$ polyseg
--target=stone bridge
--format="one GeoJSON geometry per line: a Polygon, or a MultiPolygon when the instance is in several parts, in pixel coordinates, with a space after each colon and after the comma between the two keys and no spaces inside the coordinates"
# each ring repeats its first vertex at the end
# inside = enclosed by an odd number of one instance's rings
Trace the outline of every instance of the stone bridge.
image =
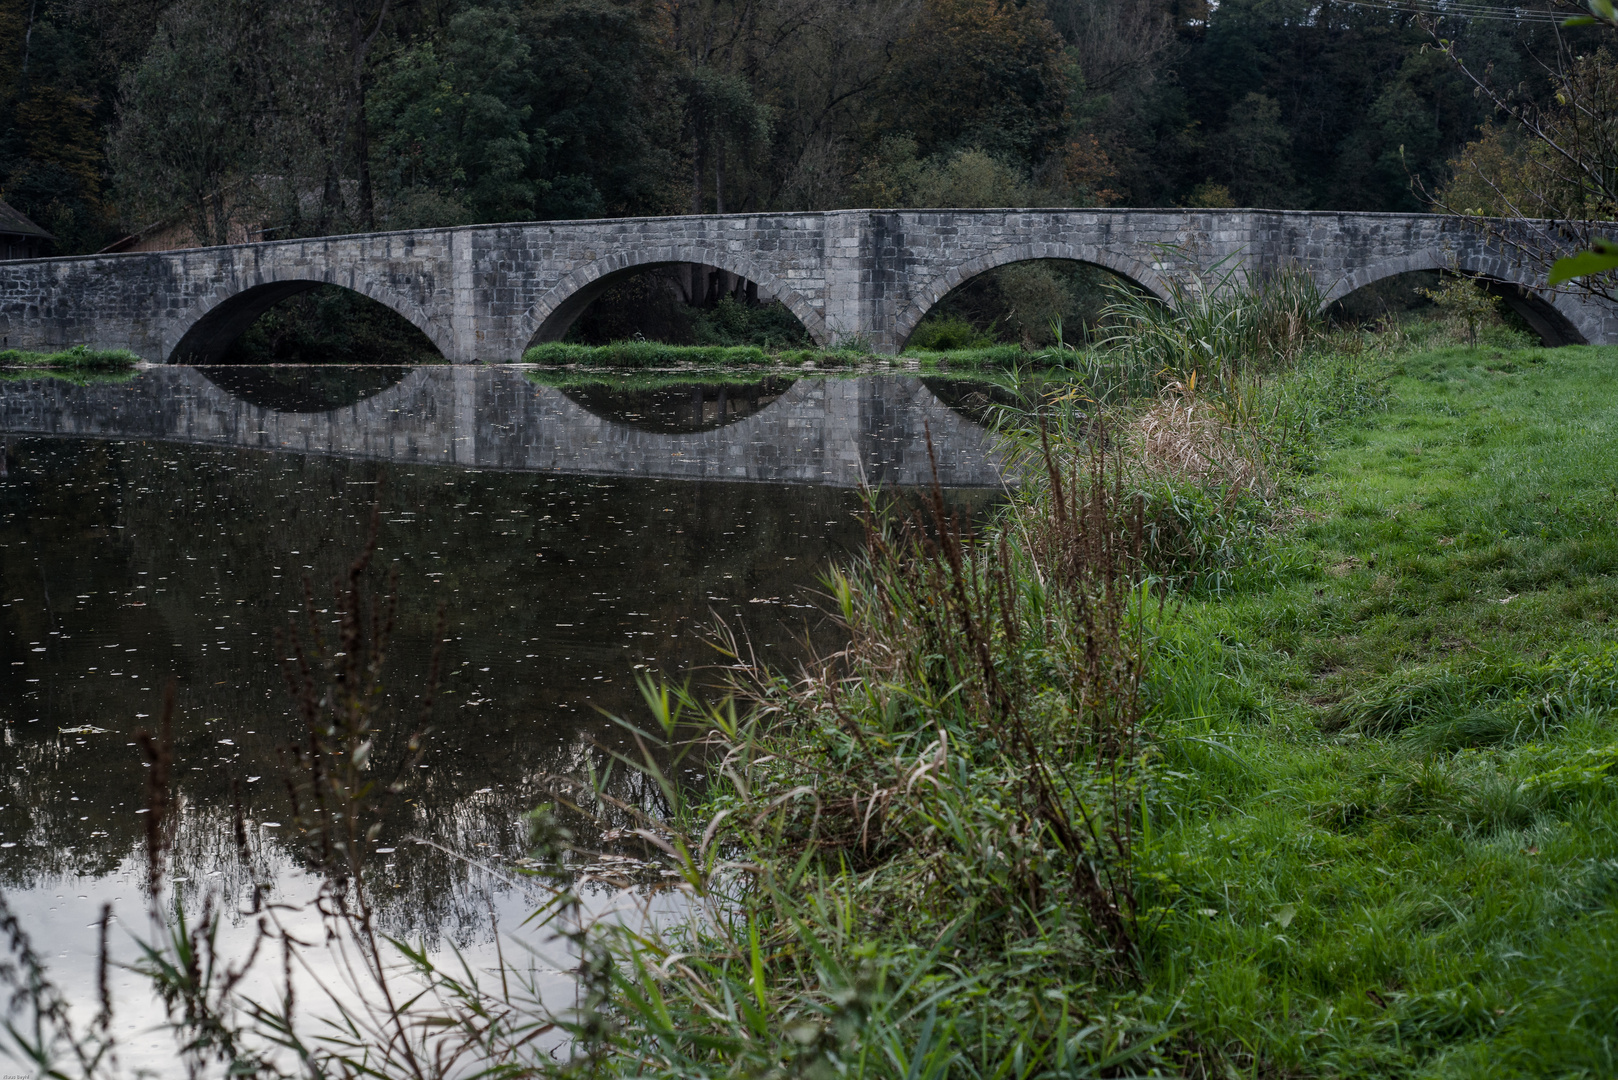
{"type": "Polygon", "coordinates": [[[1387,276],[1414,270],[1453,269],[1484,276],[1550,344],[1618,342],[1618,312],[1567,294],[1547,294],[1537,274],[1466,219],[1431,215],[1248,210],[864,210],[546,222],[419,230],[196,249],[0,263],[0,347],[45,350],[79,344],[130,349],[150,361],[205,363],[218,358],[248,325],[274,303],[320,283],[361,291],[411,321],[453,362],[513,362],[533,343],[559,339],[590,302],[616,281],[652,266],[702,265],[735,274],[792,311],[819,345],[858,341],[879,352],[898,351],[930,308],[951,290],[986,270],[1024,260],[1063,259],[1101,265],[1165,299],[1172,283],[1224,260],[1237,260],[1249,275],[1297,265],[1313,275],[1328,303],[1387,276]]]}
{"type": "Polygon", "coordinates": [[[931,438],[941,484],[957,488],[1002,486],[1002,474],[987,431],[946,405],[918,377],[799,378],[749,414],[695,432],[658,431],[627,417],[585,407],[568,392],[529,381],[520,369],[464,366],[419,367],[396,384],[350,405],[314,412],[280,411],[245,399],[215,383],[203,368],[147,367],[127,381],[79,386],[49,378],[0,382],[0,437],[22,435],[185,442],[287,453],[336,455],[394,462],[564,474],[848,486],[915,486],[932,482],[931,438]]]}

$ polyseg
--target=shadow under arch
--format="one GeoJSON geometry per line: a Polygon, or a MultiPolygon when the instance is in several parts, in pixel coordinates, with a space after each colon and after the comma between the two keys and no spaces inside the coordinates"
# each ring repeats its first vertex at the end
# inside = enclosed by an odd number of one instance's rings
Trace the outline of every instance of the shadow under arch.
{"type": "Polygon", "coordinates": [[[1423,271],[1458,272],[1475,277],[1490,294],[1498,297],[1527,323],[1547,347],[1587,344],[1588,338],[1568,314],[1560,310],[1529,281],[1496,258],[1454,258],[1450,252],[1425,250],[1367,266],[1342,277],[1325,293],[1320,310],[1321,314],[1357,290],[1398,275],[1423,271]]]}
{"type": "Polygon", "coordinates": [[[319,277],[288,277],[256,275],[257,281],[235,290],[223,284],[195,303],[182,316],[175,345],[170,349],[165,362],[198,365],[217,364],[237,339],[266,311],[288,298],[324,285],[336,286],[369,298],[407,320],[427,337],[439,354],[447,359],[452,352],[447,330],[428,318],[420,307],[386,288],[364,281],[334,279],[349,275],[329,274],[319,277]]]}
{"type": "Polygon", "coordinates": [[[911,304],[895,317],[894,340],[896,350],[902,351],[917,326],[930,310],[949,293],[971,279],[991,270],[1020,262],[1059,261],[1085,263],[1100,267],[1126,279],[1161,300],[1169,300],[1169,289],[1161,277],[1149,265],[1106,249],[1084,245],[1040,243],[1011,246],[987,253],[957,266],[926,283],[911,304]]]}
{"type": "Polygon", "coordinates": [[[771,273],[729,252],[714,248],[694,248],[687,251],[661,249],[655,255],[629,250],[588,263],[566,276],[536,302],[521,318],[518,332],[526,341],[524,349],[545,342],[561,340],[590,304],[610,288],[648,270],[697,265],[728,272],[757,286],[759,300],[779,301],[798,319],[816,345],[829,344],[824,317],[800,294],[771,273]]]}

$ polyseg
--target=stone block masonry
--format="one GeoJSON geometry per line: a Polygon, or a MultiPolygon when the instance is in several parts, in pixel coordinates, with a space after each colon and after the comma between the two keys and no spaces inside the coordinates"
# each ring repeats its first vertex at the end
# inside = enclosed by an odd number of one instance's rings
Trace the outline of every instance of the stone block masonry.
{"type": "Polygon", "coordinates": [[[280,299],[323,283],[361,292],[407,318],[453,362],[511,362],[533,343],[559,339],[591,302],[617,281],[649,267],[700,263],[755,282],[760,298],[782,301],[820,345],[858,342],[881,353],[898,351],[930,308],[958,285],[997,266],[1037,259],[1077,260],[1106,267],[1161,297],[1172,285],[1224,262],[1256,275],[1295,265],[1313,275],[1328,303],[1387,276],[1414,270],[1453,269],[1481,275],[1551,343],[1618,343],[1618,310],[1551,292],[1474,222],[1447,216],[1293,211],[1014,210],[872,210],[544,222],[420,230],[149,253],[0,262],[0,347],[48,351],[75,345],[128,349],[153,362],[206,362],[217,359],[252,321],[280,299]]]}

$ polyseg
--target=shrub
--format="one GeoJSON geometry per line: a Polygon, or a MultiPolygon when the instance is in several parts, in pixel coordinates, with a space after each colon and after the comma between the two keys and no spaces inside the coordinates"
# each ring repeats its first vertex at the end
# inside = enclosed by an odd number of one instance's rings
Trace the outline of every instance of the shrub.
{"type": "Polygon", "coordinates": [[[923,320],[910,337],[907,347],[931,351],[939,351],[969,349],[979,349],[996,346],[996,342],[993,336],[980,331],[965,319],[957,317],[945,317],[932,320],[923,320]]]}

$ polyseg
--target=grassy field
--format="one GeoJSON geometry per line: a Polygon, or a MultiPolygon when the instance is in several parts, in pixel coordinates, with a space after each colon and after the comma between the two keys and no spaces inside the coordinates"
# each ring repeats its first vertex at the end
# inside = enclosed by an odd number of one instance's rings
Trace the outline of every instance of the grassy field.
{"type": "Polygon", "coordinates": [[[1618,566],[1618,349],[1444,349],[1404,357],[1390,372],[1386,410],[1338,424],[1306,477],[1296,523],[1263,545],[1222,596],[1192,599],[1168,622],[1152,677],[1168,815],[1142,854],[1156,915],[1141,954],[1147,984],[1204,1043],[1263,1075],[1618,1076],[1618,740],[1610,711],[1618,704],[1618,653],[1612,649],[1618,566]]]}

